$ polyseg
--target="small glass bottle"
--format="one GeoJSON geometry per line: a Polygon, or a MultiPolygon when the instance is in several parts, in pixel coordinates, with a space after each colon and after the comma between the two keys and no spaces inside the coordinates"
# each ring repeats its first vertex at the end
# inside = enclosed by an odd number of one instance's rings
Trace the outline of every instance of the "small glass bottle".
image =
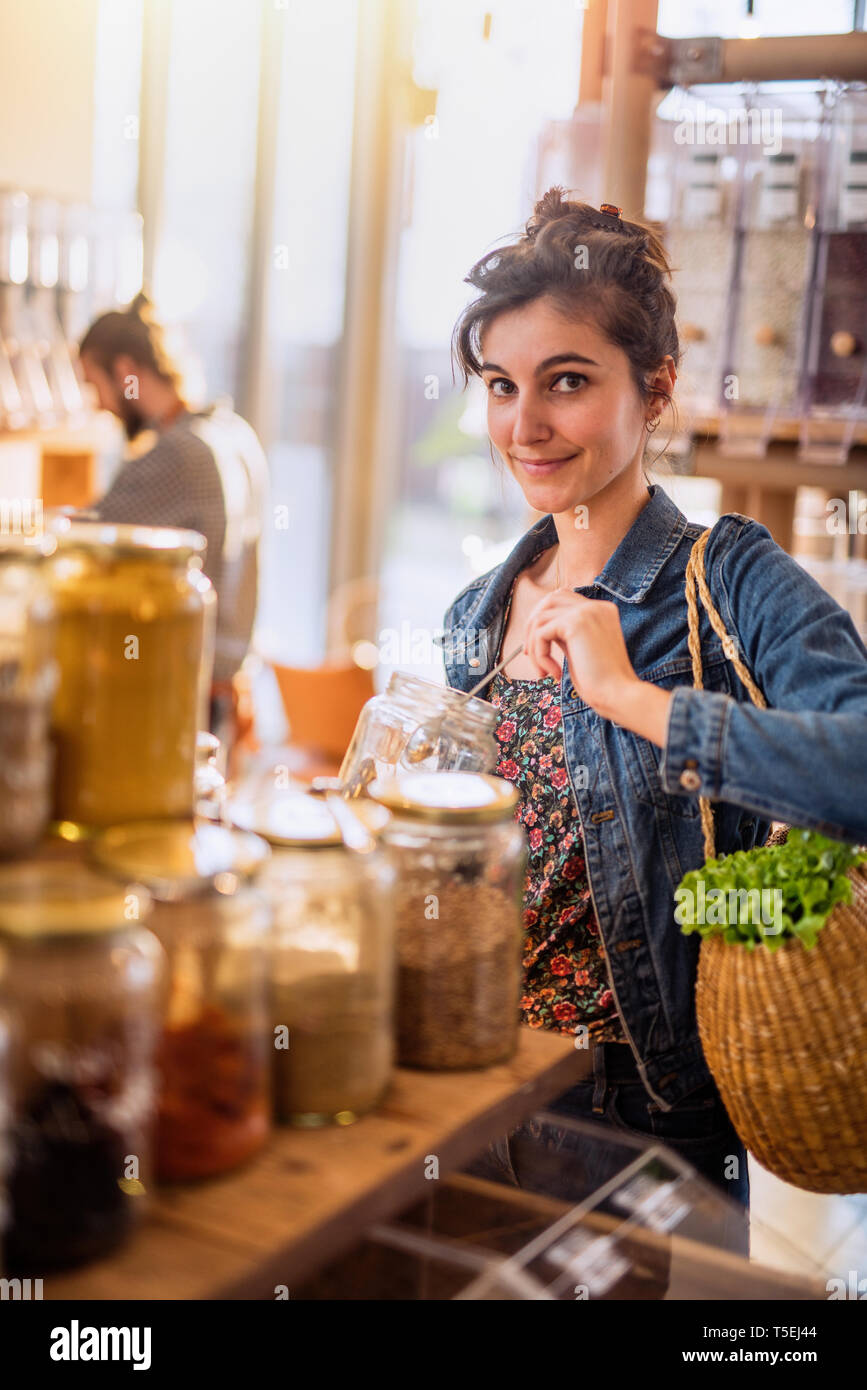
{"type": "MultiPolygon", "coordinates": [[[[254,828],[270,842],[273,854],[259,881],[273,904],[272,1015],[275,1104],[277,1121],[303,1127],[351,1123],[378,1104],[388,1086],[393,1064],[394,951],[391,895],[395,875],[387,857],[376,847],[366,854],[346,848],[328,806],[310,796],[290,794],[247,803],[239,799],[230,803],[229,814],[236,823],[254,828]]],[[[359,813],[374,837],[388,816],[370,802],[359,813]]]]}
{"type": "Polygon", "coordinates": [[[398,871],[395,891],[398,969],[398,1062],[405,1065],[438,1070],[480,1068],[507,1060],[517,1048],[522,975],[522,905],[528,849],[523,829],[514,819],[518,798],[513,784],[494,776],[456,772],[414,772],[370,785],[370,796],[391,810],[391,819],[382,834],[398,871]]]}
{"type": "Polygon", "coordinates": [[[53,707],[53,730],[57,746],[54,818],[80,832],[135,819],[170,818],[192,815],[197,730],[205,726],[212,666],[216,596],[201,568],[206,541],[197,532],[61,520],[56,521],[58,551],[48,567],[58,614],[57,654],[60,680],[53,707]]]}
{"type": "Polygon", "coordinates": [[[483,699],[397,671],[390,678],[385,691],[366,701],[339,773],[345,796],[360,796],[372,780],[407,769],[456,770],[490,772],[496,765],[499,751],[493,735],[498,715],[493,706],[483,699]]]}
{"type": "Polygon", "coordinates": [[[0,539],[0,858],[27,854],[41,839],[50,816],[53,755],[49,734],[51,706],[57,683],[57,665],[55,659],[55,610],[46,579],[45,562],[54,545],[52,538],[2,535],[0,539]]]}
{"type": "Polygon", "coordinates": [[[74,863],[29,861],[0,869],[0,938],[6,962],[0,1001],[10,1012],[14,1028],[11,1061],[12,1114],[8,1184],[9,1218],[5,1246],[7,1273],[30,1277],[78,1265],[111,1251],[129,1235],[142,1212],[144,1195],[150,1186],[152,1133],[155,1115],[154,1054],[159,1035],[165,960],[157,939],[144,925],[151,907],[144,889],[120,887],[74,863]]]}
{"type": "Polygon", "coordinates": [[[132,823],[110,828],[90,844],[96,863],[116,876],[145,884],[155,901],[150,925],[165,949],[169,964],[169,997],[159,1056],[161,1082],[156,1142],[156,1170],[159,1180],[179,1181],[209,1177],[234,1169],[256,1155],[268,1137],[271,1116],[268,986],[270,912],[266,900],[249,885],[268,855],[268,846],[256,836],[234,832],[225,827],[185,822],[132,823]]]}

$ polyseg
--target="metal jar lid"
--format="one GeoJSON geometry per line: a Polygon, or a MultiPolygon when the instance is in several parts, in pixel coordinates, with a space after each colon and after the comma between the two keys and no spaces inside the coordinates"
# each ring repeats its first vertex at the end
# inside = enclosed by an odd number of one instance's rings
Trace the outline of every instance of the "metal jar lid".
{"type": "Polygon", "coordinates": [[[133,822],[113,826],[99,834],[89,845],[91,857],[98,866],[116,877],[144,884],[156,900],[171,902],[193,897],[210,890],[233,891],[241,880],[249,879],[260,869],[269,856],[269,846],[258,836],[210,823],[196,824],[188,820],[133,822]]]}
{"type": "Polygon", "coordinates": [[[57,537],[47,532],[31,536],[0,531],[0,563],[38,563],[54,554],[57,547],[57,537]]]}
{"type": "MultiPolygon", "coordinates": [[[[344,848],[343,838],[336,821],[325,801],[314,796],[296,792],[282,794],[272,792],[247,798],[239,794],[226,805],[225,814],[233,825],[254,832],[276,848],[316,849],[321,848],[344,848]]],[[[358,799],[352,802],[352,808],[371,835],[376,836],[390,819],[384,806],[358,799]]]]}
{"type": "Polygon", "coordinates": [[[94,934],[127,929],[147,918],[152,908],[151,895],[139,884],[119,883],[96,873],[81,863],[28,861],[0,867],[0,934],[11,938],[34,940],[42,938],[94,934]]]}
{"type": "Polygon", "coordinates": [[[431,822],[458,824],[492,822],[512,818],[519,799],[515,787],[505,779],[487,774],[456,771],[416,771],[399,773],[387,779],[376,778],[367,788],[369,796],[396,815],[431,822]]]}
{"type": "Polygon", "coordinates": [[[142,558],[173,563],[196,556],[204,558],[207,541],[198,531],[177,528],[108,523],[96,521],[78,521],[62,516],[50,520],[51,533],[56,537],[58,555],[80,549],[104,558],[142,558]]]}

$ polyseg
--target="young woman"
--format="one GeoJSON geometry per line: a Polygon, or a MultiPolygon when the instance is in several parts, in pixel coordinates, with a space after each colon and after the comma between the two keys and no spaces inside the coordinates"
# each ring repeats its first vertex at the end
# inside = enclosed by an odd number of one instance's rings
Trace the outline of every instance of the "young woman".
{"type": "Polygon", "coordinates": [[[711,597],[769,705],[757,710],[701,609],[704,689],[693,689],[684,576],[692,544],[704,528],[689,522],[658,485],[648,486],[642,467],[649,436],[672,401],[680,354],[666,253],[650,229],[564,198],[556,187],[543,196],[521,239],[480,259],[466,279],[480,291],[455,328],[455,352],[466,383],[473,374],[487,385],[489,436],[532,508],[544,513],[501,565],[466,586],[445,615],[448,684],[466,690],[523,641],[523,649],[488,686],[487,697],[499,710],[500,773],[517,786],[530,849],[524,902],[525,1022],[567,1034],[593,1047],[593,1079],[562,1096],[555,1109],[666,1143],[746,1207],[750,1201],[746,1157],[707,1069],[697,1030],[694,995],[699,943],[674,921],[674,892],[683,874],[705,862],[698,796],[713,799],[717,854],[764,844],[773,818],[855,842],[867,841],[867,652],[848,615],[756,522],[734,513],[719,518],[706,545],[705,566],[711,597]]]}

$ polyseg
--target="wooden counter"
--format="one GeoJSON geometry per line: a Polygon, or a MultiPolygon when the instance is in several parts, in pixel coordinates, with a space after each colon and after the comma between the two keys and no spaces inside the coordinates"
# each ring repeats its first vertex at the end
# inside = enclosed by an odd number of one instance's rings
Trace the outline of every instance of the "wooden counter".
{"type": "Polygon", "coordinates": [[[152,1299],[275,1298],[275,1285],[286,1285],[290,1299],[299,1281],[355,1242],[369,1225],[391,1215],[430,1189],[426,1169],[435,1156],[441,1176],[465,1163],[483,1147],[590,1073],[590,1051],[576,1049],[572,1039],[549,1032],[521,1027],[518,1054],[507,1064],[476,1072],[429,1073],[398,1068],[383,1106],[351,1127],[306,1131],[279,1129],[259,1159],[234,1176],[186,1186],[161,1189],[153,1195],[150,1213],[137,1235],[113,1256],[77,1271],[44,1278],[45,1299],[152,1299]]]}

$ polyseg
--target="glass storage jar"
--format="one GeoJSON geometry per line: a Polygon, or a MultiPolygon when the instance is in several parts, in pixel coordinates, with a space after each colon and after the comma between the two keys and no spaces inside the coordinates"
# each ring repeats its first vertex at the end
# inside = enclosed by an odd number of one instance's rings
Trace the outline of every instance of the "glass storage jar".
{"type": "Polygon", "coordinates": [[[398,970],[397,1048],[400,1064],[432,1069],[479,1068],[507,1060],[517,1047],[522,976],[523,896],[527,859],[525,834],[514,818],[519,796],[508,781],[494,776],[459,772],[413,772],[371,784],[370,795],[390,810],[391,818],[382,835],[398,870],[395,892],[398,970]]]}
{"type": "MultiPolygon", "coordinates": [[[[346,849],[328,807],[311,796],[291,794],[245,802],[240,798],[229,804],[233,822],[254,828],[270,842],[273,854],[260,880],[273,905],[272,1018],[275,1109],[278,1121],[308,1128],[333,1123],[347,1125],[378,1104],[387,1088],[393,1063],[394,954],[392,896],[394,873],[387,857],[376,847],[367,854],[346,849]]],[[[366,827],[375,834],[388,816],[369,802],[362,812],[366,827]]]]}
{"type": "Polygon", "coordinates": [[[54,606],[46,579],[45,560],[54,548],[53,538],[0,535],[0,858],[28,853],[42,837],[50,816],[53,754],[49,733],[51,705],[57,682],[54,606]]]}
{"type": "Polygon", "coordinates": [[[205,726],[212,666],[216,596],[201,567],[205,541],[198,533],[170,529],[58,521],[58,551],[49,566],[58,613],[59,684],[52,711],[56,746],[55,819],[88,829],[125,821],[192,815],[197,730],[205,726]]]}
{"type": "Polygon", "coordinates": [[[170,1182],[207,1177],[236,1168],[260,1151],[269,1134],[271,1105],[268,994],[269,911],[265,899],[249,885],[268,855],[268,846],[258,837],[207,824],[153,822],[113,826],[90,843],[96,863],[120,878],[144,883],[155,902],[150,924],[168,955],[169,997],[159,1053],[160,1086],[155,1156],[157,1177],[170,1182]]]}
{"type": "MultiPolygon", "coordinates": [[[[8,1016],[0,1008],[0,1277],[4,1276],[6,1271],[4,1250],[6,1230],[9,1218],[9,1209],[6,1186],[10,1159],[10,1131],[12,1114],[10,1092],[10,1040],[8,1016]]],[[[0,945],[0,990],[6,967],[5,954],[0,945]]]]}
{"type": "Polygon", "coordinates": [[[360,796],[375,777],[383,778],[403,769],[428,769],[488,772],[497,764],[498,750],[493,734],[498,716],[493,706],[483,699],[397,671],[390,678],[386,690],[366,701],[338,774],[346,796],[360,796]]]}
{"type": "Polygon", "coordinates": [[[9,1010],[14,1027],[11,1060],[12,1115],[8,1185],[9,1215],[5,1250],[7,1273],[34,1276],[83,1263],[115,1248],[129,1234],[141,1214],[143,1194],[150,1188],[152,1135],[155,1110],[154,1059],[163,1001],[164,955],[156,938],[145,926],[150,904],[143,888],[119,886],[75,863],[29,861],[0,869],[0,940],[7,967],[0,985],[0,1003],[9,1010]]]}

